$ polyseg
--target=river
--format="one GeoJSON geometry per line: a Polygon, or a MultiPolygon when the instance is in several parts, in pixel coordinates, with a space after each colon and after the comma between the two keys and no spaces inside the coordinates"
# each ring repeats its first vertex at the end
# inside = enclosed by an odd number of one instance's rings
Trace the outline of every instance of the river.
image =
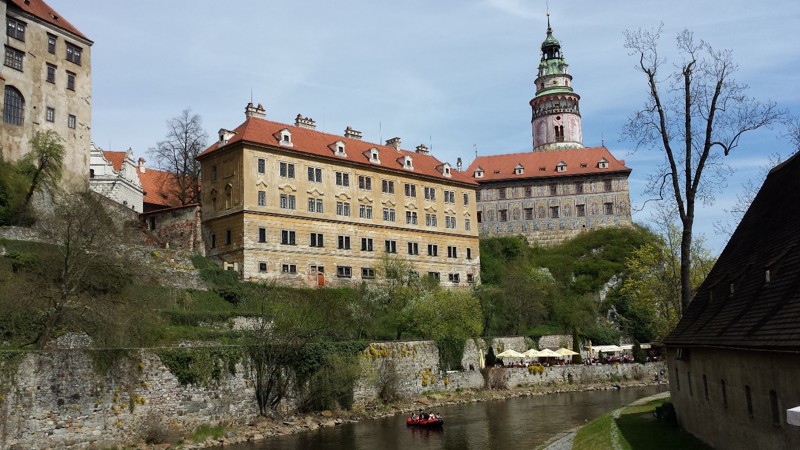
{"type": "Polygon", "coordinates": [[[360,449],[403,449],[426,450],[432,449],[465,450],[501,449],[505,450],[534,448],[560,433],[585,423],[609,411],[644,397],[667,390],[666,385],[602,391],[572,392],[448,406],[434,409],[446,419],[442,430],[421,430],[406,427],[404,415],[345,424],[336,427],[271,438],[258,442],[226,446],[224,450],[278,450],[323,449],[329,450],[360,449]]]}

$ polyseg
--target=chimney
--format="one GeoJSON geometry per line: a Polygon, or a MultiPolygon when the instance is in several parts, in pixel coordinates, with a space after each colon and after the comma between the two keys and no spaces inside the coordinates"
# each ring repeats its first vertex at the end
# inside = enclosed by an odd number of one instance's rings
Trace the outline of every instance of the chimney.
{"type": "Polygon", "coordinates": [[[428,147],[423,144],[421,144],[416,147],[416,153],[420,154],[425,155],[429,154],[429,150],[428,147]]]}
{"type": "Polygon", "coordinates": [[[264,107],[260,103],[255,107],[252,102],[249,102],[245,108],[245,112],[246,118],[251,118],[266,119],[266,115],[264,107]]]}
{"type": "Polygon", "coordinates": [[[138,169],[140,173],[145,173],[146,170],[144,165],[145,161],[146,160],[142,157],[139,157],[138,160],[138,169]]]}
{"type": "Polygon", "coordinates": [[[393,138],[387,140],[385,145],[393,147],[397,150],[400,150],[401,140],[398,136],[393,138]]]}
{"type": "Polygon", "coordinates": [[[314,130],[316,126],[314,120],[308,117],[304,117],[300,114],[297,114],[295,121],[295,126],[308,129],[314,130]]]}
{"type": "Polygon", "coordinates": [[[345,129],[344,136],[347,138],[351,138],[361,140],[362,138],[362,132],[353,129],[349,126],[345,129]]]}

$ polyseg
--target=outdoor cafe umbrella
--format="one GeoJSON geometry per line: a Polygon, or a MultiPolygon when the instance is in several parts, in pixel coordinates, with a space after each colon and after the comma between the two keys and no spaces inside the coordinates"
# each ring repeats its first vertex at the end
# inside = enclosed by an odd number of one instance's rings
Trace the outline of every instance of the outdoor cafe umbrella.
{"type": "Polygon", "coordinates": [[[540,354],[538,350],[534,349],[530,349],[523,353],[523,355],[524,357],[529,358],[535,358],[539,356],[540,356],[540,354]]]}
{"type": "Polygon", "coordinates": [[[577,355],[578,353],[568,349],[562,347],[554,351],[556,353],[562,356],[570,356],[577,355]]]}
{"type": "Polygon", "coordinates": [[[538,357],[548,357],[559,358],[563,356],[549,349],[545,349],[540,351],[539,350],[538,357]]]}
{"type": "Polygon", "coordinates": [[[509,350],[504,351],[496,355],[497,358],[524,358],[525,356],[521,353],[518,352],[514,350],[509,349],[509,350]]]}

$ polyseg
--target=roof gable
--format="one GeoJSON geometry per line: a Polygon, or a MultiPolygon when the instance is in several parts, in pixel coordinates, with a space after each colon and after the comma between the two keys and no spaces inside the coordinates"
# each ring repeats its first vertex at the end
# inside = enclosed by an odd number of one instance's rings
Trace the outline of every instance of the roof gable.
{"type": "Polygon", "coordinates": [[[606,147],[594,147],[542,152],[530,152],[496,155],[478,156],[470,165],[466,172],[471,177],[480,183],[524,179],[612,173],[628,173],[632,170],[625,166],[623,162],[615,158],[606,147]],[[606,161],[608,165],[604,168],[600,167],[599,161],[606,161]]]}

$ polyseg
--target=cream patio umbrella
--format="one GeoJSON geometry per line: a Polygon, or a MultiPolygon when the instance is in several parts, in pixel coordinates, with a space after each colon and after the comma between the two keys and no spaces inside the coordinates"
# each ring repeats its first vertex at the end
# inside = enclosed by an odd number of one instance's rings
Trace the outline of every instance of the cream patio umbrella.
{"type": "Polygon", "coordinates": [[[539,356],[540,356],[539,351],[535,349],[530,349],[523,353],[523,355],[524,357],[529,358],[535,358],[539,356]]]}
{"type": "Polygon", "coordinates": [[[577,355],[578,353],[568,349],[562,347],[554,351],[561,356],[570,356],[577,355]]]}
{"type": "Polygon", "coordinates": [[[497,358],[524,358],[525,356],[521,353],[518,352],[514,350],[509,349],[509,350],[504,351],[499,354],[496,355],[497,358]]]}

